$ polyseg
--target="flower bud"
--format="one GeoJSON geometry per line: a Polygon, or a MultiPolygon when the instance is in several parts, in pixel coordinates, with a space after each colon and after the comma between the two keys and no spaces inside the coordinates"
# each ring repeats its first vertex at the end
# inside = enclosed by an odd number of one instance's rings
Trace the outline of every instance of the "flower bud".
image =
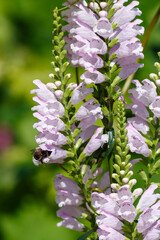
{"type": "Polygon", "coordinates": [[[68,83],[68,87],[70,90],[74,90],[77,86],[77,84],[75,83],[70,83],[69,85],[68,83]]]}
{"type": "Polygon", "coordinates": [[[136,179],[132,179],[129,181],[129,185],[131,189],[137,182],[137,180],[136,179]]]}
{"type": "Polygon", "coordinates": [[[54,74],[52,73],[50,73],[49,76],[50,79],[54,79],[54,74]]]}
{"type": "Polygon", "coordinates": [[[158,76],[156,74],[152,73],[148,76],[151,78],[151,79],[155,81],[158,80],[158,76]]]}
{"type": "Polygon", "coordinates": [[[120,173],[121,176],[124,176],[125,175],[125,171],[123,170],[121,170],[120,173]]]}
{"type": "Polygon", "coordinates": [[[107,17],[107,12],[103,10],[99,12],[99,16],[102,17],[107,17]]]}
{"type": "Polygon", "coordinates": [[[117,4],[114,4],[113,8],[116,10],[117,10],[123,7],[123,4],[119,3],[115,3],[117,4]]]}
{"type": "Polygon", "coordinates": [[[59,88],[61,85],[61,81],[55,81],[55,85],[59,88]]]}
{"type": "Polygon", "coordinates": [[[57,88],[55,84],[51,82],[47,83],[46,85],[48,89],[53,91],[54,90],[58,89],[57,88]]]}
{"type": "Polygon", "coordinates": [[[54,92],[56,97],[60,100],[63,98],[63,92],[61,90],[57,90],[54,92]]]}
{"type": "Polygon", "coordinates": [[[57,73],[60,72],[60,68],[55,68],[55,72],[57,73]]]}
{"type": "Polygon", "coordinates": [[[156,84],[159,88],[160,86],[160,79],[156,80],[156,84]]]}
{"type": "Polygon", "coordinates": [[[138,188],[134,190],[133,193],[134,199],[136,199],[141,195],[143,191],[142,188],[138,188]]]}
{"type": "Polygon", "coordinates": [[[95,2],[91,2],[90,1],[89,6],[92,10],[96,10],[99,9],[99,5],[95,2]]]}
{"type": "Polygon", "coordinates": [[[129,179],[130,178],[126,178],[126,177],[122,179],[122,182],[126,184],[128,183],[129,179]]]}
{"type": "Polygon", "coordinates": [[[106,8],[107,7],[107,3],[105,2],[100,2],[100,5],[102,9],[106,8]]]}
{"type": "Polygon", "coordinates": [[[112,189],[118,190],[120,187],[120,185],[115,183],[112,183],[111,186],[112,189]]]}

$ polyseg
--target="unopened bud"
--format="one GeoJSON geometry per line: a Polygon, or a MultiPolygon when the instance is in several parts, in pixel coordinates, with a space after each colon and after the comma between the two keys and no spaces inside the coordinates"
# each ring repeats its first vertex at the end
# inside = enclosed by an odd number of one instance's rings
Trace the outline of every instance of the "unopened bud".
{"type": "Polygon", "coordinates": [[[117,10],[123,7],[123,4],[119,3],[117,3],[113,5],[113,7],[116,11],[117,10]]]}
{"type": "Polygon", "coordinates": [[[60,72],[60,68],[55,68],[55,72],[57,73],[60,72]]]}
{"type": "Polygon", "coordinates": [[[68,83],[68,87],[70,90],[74,90],[77,86],[77,84],[75,83],[70,83],[69,85],[68,83]]]}
{"type": "Polygon", "coordinates": [[[112,183],[111,186],[112,189],[118,190],[120,187],[120,185],[115,183],[112,183]]]}
{"type": "Polygon", "coordinates": [[[148,76],[153,80],[155,81],[159,78],[158,77],[156,74],[152,73],[148,76]]]}
{"type": "Polygon", "coordinates": [[[57,90],[54,92],[56,97],[60,100],[63,98],[63,92],[61,90],[57,90]]]}
{"type": "Polygon", "coordinates": [[[100,9],[99,8],[99,7],[98,3],[94,2],[90,2],[89,5],[90,8],[94,10],[100,9]]]}
{"type": "Polygon", "coordinates": [[[54,74],[52,73],[50,73],[49,76],[50,79],[54,79],[54,74]]]}
{"type": "Polygon", "coordinates": [[[99,16],[102,17],[107,17],[107,12],[104,10],[103,10],[99,12],[99,16]]]}
{"type": "Polygon", "coordinates": [[[61,81],[55,81],[55,85],[59,88],[61,85],[61,81]]]}
{"type": "Polygon", "coordinates": [[[141,195],[143,191],[142,188],[138,188],[134,190],[133,193],[134,199],[136,199],[141,195]]]}
{"type": "Polygon", "coordinates": [[[160,86],[160,79],[156,80],[156,84],[159,88],[160,86]]]}
{"type": "Polygon", "coordinates": [[[124,162],[121,163],[122,167],[125,167],[126,163],[124,162]]]}
{"type": "Polygon", "coordinates": [[[121,176],[124,176],[125,175],[125,171],[123,170],[121,170],[120,173],[121,176]]]}
{"type": "Polygon", "coordinates": [[[123,178],[122,181],[123,183],[127,184],[129,180],[129,178],[123,178]]]}
{"type": "Polygon", "coordinates": [[[55,84],[51,82],[50,82],[46,84],[47,88],[50,90],[56,90],[57,88],[55,84]]]}
{"type": "Polygon", "coordinates": [[[107,3],[105,2],[100,2],[100,5],[102,9],[106,8],[107,7],[107,3]]]}
{"type": "Polygon", "coordinates": [[[136,179],[132,179],[129,181],[129,185],[131,189],[137,182],[137,180],[136,179]]]}

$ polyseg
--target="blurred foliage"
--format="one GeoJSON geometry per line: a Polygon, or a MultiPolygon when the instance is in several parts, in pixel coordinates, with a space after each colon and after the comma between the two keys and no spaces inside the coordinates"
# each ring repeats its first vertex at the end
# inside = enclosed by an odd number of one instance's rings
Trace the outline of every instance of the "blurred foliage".
{"type": "MultiPolygon", "coordinates": [[[[0,108],[0,135],[3,128],[3,134],[7,133],[3,139],[4,149],[0,153],[0,239],[5,240],[26,240],[63,239],[68,240],[77,239],[78,233],[62,228],[60,229],[55,226],[58,221],[56,214],[57,206],[55,202],[55,193],[53,185],[53,181],[55,174],[60,171],[56,166],[36,167],[32,164],[32,160],[31,150],[36,146],[34,137],[37,132],[31,127],[35,121],[33,117],[30,108],[34,105],[30,91],[34,86],[31,80],[38,78],[45,82],[49,80],[48,75],[52,70],[50,63],[52,60],[51,49],[52,51],[52,10],[56,5],[61,6],[62,0],[55,1],[47,0],[29,0],[25,1],[21,0],[8,1],[2,0],[0,8],[0,108]]],[[[145,66],[136,73],[136,78],[142,79],[148,77],[149,73],[155,71],[153,63],[158,60],[156,52],[160,50],[160,20],[153,31],[144,52],[145,56],[144,62],[145,66]]],[[[140,8],[142,11],[142,18],[144,22],[145,28],[147,28],[159,7],[159,0],[152,1],[152,6],[149,0],[140,0],[140,8]]]]}

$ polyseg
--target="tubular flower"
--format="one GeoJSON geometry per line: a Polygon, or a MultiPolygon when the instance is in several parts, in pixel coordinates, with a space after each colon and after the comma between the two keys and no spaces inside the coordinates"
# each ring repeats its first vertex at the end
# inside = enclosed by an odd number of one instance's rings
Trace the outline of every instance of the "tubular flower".
{"type": "Polygon", "coordinates": [[[139,234],[143,234],[143,239],[147,240],[149,236],[154,236],[150,239],[158,240],[160,236],[160,231],[158,227],[159,225],[159,221],[157,221],[160,217],[160,194],[155,194],[154,191],[157,187],[157,185],[153,184],[143,193],[136,207],[133,204],[137,197],[141,195],[143,189],[135,189],[132,194],[127,184],[119,188],[117,194],[113,194],[107,195],[106,194],[93,192],[92,195],[92,203],[98,214],[99,214],[96,219],[99,228],[98,231],[99,239],[107,240],[114,239],[125,239],[125,221],[130,222],[128,223],[133,223],[136,217],[138,217],[136,228],[139,234]]]}
{"type": "MultiPolygon", "coordinates": [[[[142,50],[142,46],[137,37],[137,35],[141,35],[144,31],[143,27],[139,26],[142,21],[138,19],[134,20],[135,16],[140,16],[141,12],[138,8],[134,8],[140,3],[134,1],[127,6],[123,6],[124,1],[120,0],[112,6],[114,12],[113,16],[108,18],[108,10],[97,11],[93,11],[87,7],[87,3],[84,1],[79,1],[75,4],[69,6],[69,9],[63,12],[63,16],[65,16],[65,20],[68,24],[62,29],[68,32],[68,37],[64,37],[67,43],[66,48],[68,51],[68,55],[70,62],[73,66],[82,66],[86,71],[81,77],[87,85],[93,82],[97,84],[105,81],[105,76],[98,70],[104,68],[104,61],[98,55],[104,55],[108,52],[110,56],[114,53],[115,57],[110,66],[111,67],[115,64],[122,68],[119,75],[123,80],[136,71],[138,68],[144,66],[135,62],[139,58],[143,58],[142,50]],[[110,48],[106,43],[106,39],[110,43],[116,41],[110,48]]],[[[97,7],[90,6],[94,10],[102,8],[97,3],[97,7]]],[[[69,1],[64,4],[67,6],[72,2],[69,1]]]]}
{"type": "MultiPolygon", "coordinates": [[[[63,105],[58,101],[53,91],[52,91],[44,84],[39,80],[34,80],[35,86],[36,84],[38,88],[31,91],[32,94],[36,94],[36,96],[32,99],[38,103],[38,105],[33,107],[32,110],[36,112],[32,115],[40,120],[36,123],[35,123],[33,127],[37,129],[39,132],[36,137],[36,141],[39,146],[36,150],[42,149],[43,151],[47,151],[51,152],[51,154],[43,159],[42,161],[45,163],[62,163],[64,158],[67,156],[67,151],[62,149],[61,146],[65,144],[66,144],[67,140],[66,137],[59,131],[64,131],[65,127],[65,125],[61,119],[60,120],[59,116],[63,116],[65,112],[63,105]]],[[[42,163],[42,162],[37,160],[38,159],[33,158],[33,162],[37,165],[42,163]]]]}
{"type": "MultiPolygon", "coordinates": [[[[63,220],[56,225],[59,227],[63,226],[67,228],[72,229],[79,231],[83,231],[84,227],[84,225],[77,220],[81,218],[82,218],[82,213],[85,213],[90,216],[90,214],[87,208],[82,207],[82,203],[86,202],[85,201],[84,197],[82,194],[81,190],[77,184],[76,182],[75,182],[71,179],[62,175],[63,174],[57,174],[54,180],[54,185],[57,192],[56,202],[60,208],[57,212],[57,216],[61,218],[63,220]]],[[[83,179],[83,183],[86,185],[89,179],[95,179],[92,185],[91,184],[91,189],[96,187],[97,188],[101,188],[99,189],[104,190],[108,187],[109,183],[109,177],[108,173],[106,173],[102,176],[98,182],[96,179],[98,176],[102,175],[103,169],[99,168],[96,169],[92,172],[89,166],[88,166],[84,175],[83,179]],[[105,184],[104,182],[105,179],[105,184]]],[[[108,190],[105,191],[108,192],[108,190]]]]}
{"type": "Polygon", "coordinates": [[[133,103],[127,105],[126,108],[131,109],[132,111],[135,115],[135,117],[130,118],[129,117],[127,126],[128,136],[128,143],[132,152],[140,153],[146,157],[150,155],[150,151],[146,143],[145,142],[147,138],[147,133],[150,131],[147,121],[150,117],[152,117],[156,124],[157,120],[156,119],[160,117],[160,97],[158,96],[157,95],[156,86],[153,82],[148,79],[143,79],[142,84],[137,80],[133,80],[133,82],[136,86],[137,87],[130,90],[129,89],[129,93],[133,94],[130,97],[133,103]]]}

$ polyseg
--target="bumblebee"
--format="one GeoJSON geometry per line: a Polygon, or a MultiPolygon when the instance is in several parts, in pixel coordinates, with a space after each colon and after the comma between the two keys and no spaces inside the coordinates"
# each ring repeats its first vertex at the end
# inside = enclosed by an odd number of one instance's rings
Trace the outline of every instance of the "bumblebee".
{"type": "Polygon", "coordinates": [[[43,160],[46,158],[47,158],[51,155],[51,151],[45,150],[43,150],[39,148],[38,148],[36,149],[35,149],[31,152],[33,152],[34,163],[37,165],[41,164],[39,163],[43,164],[43,160]]]}

